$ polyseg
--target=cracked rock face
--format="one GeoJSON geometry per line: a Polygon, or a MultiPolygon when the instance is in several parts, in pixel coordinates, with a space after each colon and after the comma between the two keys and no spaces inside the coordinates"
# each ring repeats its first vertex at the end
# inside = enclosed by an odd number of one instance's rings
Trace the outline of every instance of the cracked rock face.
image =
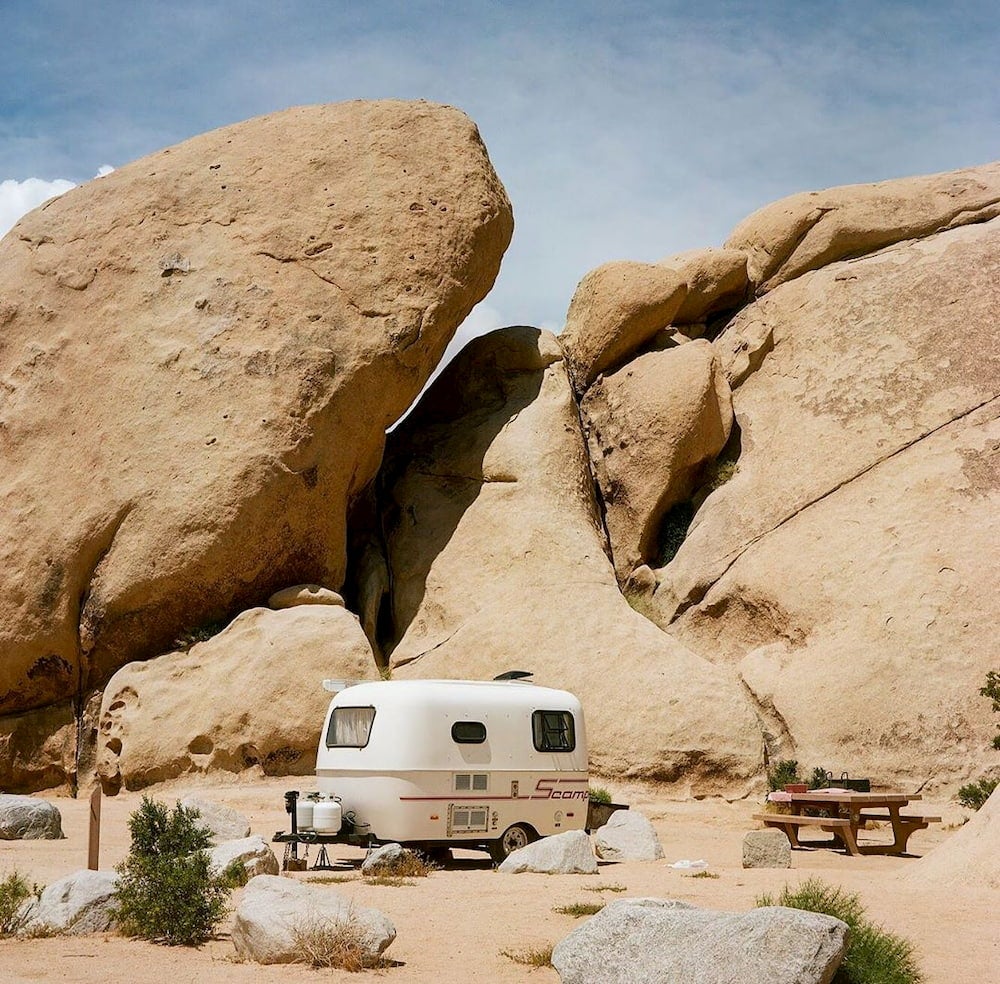
{"type": "Polygon", "coordinates": [[[346,503],[376,473],[385,431],[418,393],[458,325],[492,285],[512,231],[511,208],[472,122],[456,109],[417,102],[356,102],[294,109],[205,134],[80,187],[25,217],[0,245],[0,502],[0,714],[41,707],[99,687],[121,664],[165,652],[178,634],[234,615],[290,584],[316,582],[337,589],[344,579],[346,503]]]}
{"type": "Polygon", "coordinates": [[[733,394],[743,447],[736,476],[706,500],[675,560],[657,574],[660,584],[650,604],[659,623],[693,650],[737,669],[757,710],[773,755],[877,777],[883,783],[952,782],[988,765],[990,724],[977,692],[994,661],[998,606],[993,545],[1000,541],[1000,351],[996,341],[1000,307],[1000,219],[897,245],[855,261],[837,263],[778,287],[741,312],[714,343],[727,367],[748,338],[772,337],[773,345],[733,394]]]}
{"type": "Polygon", "coordinates": [[[706,465],[713,462],[728,440],[733,421],[730,389],[712,345],[705,341],[696,341],[676,347],[642,354],[617,371],[599,379],[585,393],[580,404],[595,476],[605,505],[605,521],[619,581],[624,581],[638,565],[659,560],[657,542],[663,517],[672,506],[689,499],[706,465]]]}
{"type": "Polygon", "coordinates": [[[534,670],[536,682],[574,691],[586,707],[591,767],[604,774],[686,782],[702,791],[741,788],[760,768],[760,736],[754,716],[731,672],[696,656],[630,607],[620,593],[606,548],[575,399],[556,338],[533,328],[508,328],[474,340],[440,376],[408,419],[393,433],[385,473],[384,520],[397,640],[391,654],[395,677],[488,679],[511,668],[534,670]]]}

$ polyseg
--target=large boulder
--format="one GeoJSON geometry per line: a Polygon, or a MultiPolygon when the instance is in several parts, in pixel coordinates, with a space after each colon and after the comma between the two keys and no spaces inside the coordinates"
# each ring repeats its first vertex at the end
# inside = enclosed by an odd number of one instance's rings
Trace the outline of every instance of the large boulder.
{"type": "Polygon", "coordinates": [[[580,282],[571,301],[560,340],[566,352],[572,379],[580,393],[600,374],[616,365],[672,322],[687,293],[687,286],[681,275],[663,266],[627,261],[616,261],[591,270],[580,282]]]}
{"type": "Polygon", "coordinates": [[[385,639],[398,677],[489,679],[513,666],[534,671],[537,682],[574,691],[586,707],[591,768],[599,774],[684,782],[703,791],[739,788],[761,768],[761,738],[757,722],[730,670],[695,656],[630,607],[621,594],[608,556],[575,400],[556,338],[536,329],[510,327],[475,340],[441,374],[412,413],[393,434],[383,476],[383,522],[392,589],[384,604],[393,633],[385,639]]]}
{"type": "Polygon", "coordinates": [[[0,840],[21,840],[60,839],[64,837],[61,826],[61,814],[57,806],[47,800],[30,796],[0,794],[0,840]]]}
{"type": "Polygon", "coordinates": [[[597,857],[609,861],[653,861],[662,859],[664,854],[659,838],[649,819],[638,810],[619,810],[612,813],[608,821],[594,833],[594,846],[597,857]]]}
{"type": "MultiPolygon", "coordinates": [[[[349,501],[376,474],[387,429],[419,393],[458,325],[491,287],[513,230],[510,205],[473,123],[457,109],[421,102],[359,102],[296,108],[207,133],[76,188],[23,218],[0,244],[0,390],[3,394],[0,552],[0,714],[56,703],[102,685],[121,665],[168,651],[179,634],[234,615],[290,584],[313,582],[339,588],[345,572],[345,515],[349,501]]],[[[227,703],[239,704],[244,694],[227,690],[227,703]]]]}
{"type": "Polygon", "coordinates": [[[763,725],[772,759],[788,758],[871,776],[888,785],[926,783],[929,790],[989,767],[991,724],[980,708],[979,686],[996,663],[995,626],[1000,615],[993,553],[983,545],[1000,542],[1000,420],[996,417],[1000,370],[1000,219],[892,247],[876,255],[839,263],[784,284],[738,314],[714,343],[724,363],[766,325],[774,345],[733,394],[742,447],[737,475],[705,499],[676,558],[657,573],[659,585],[647,609],[671,634],[704,657],[737,668],[763,725]]]}
{"type": "Polygon", "coordinates": [[[362,873],[368,875],[395,875],[412,866],[418,859],[415,852],[396,843],[388,843],[370,852],[364,860],[361,866],[362,873]]]}
{"type": "Polygon", "coordinates": [[[938,889],[963,886],[993,889],[1000,889],[1000,787],[997,787],[986,802],[964,825],[912,866],[904,878],[910,885],[938,889]]]}
{"type": "Polygon", "coordinates": [[[671,255],[659,261],[659,265],[672,269],[685,280],[688,290],[683,302],[671,321],[676,325],[689,325],[703,322],[717,313],[740,306],[744,300],[749,287],[747,271],[747,254],[741,250],[722,248],[704,248],[671,255]]]}
{"type": "Polygon", "coordinates": [[[638,984],[642,982],[681,981],[705,984],[830,984],[847,948],[848,926],[827,915],[780,907],[757,908],[743,914],[704,910],[671,900],[640,898],[615,901],[564,938],[553,950],[552,962],[563,984],[638,984]]]}
{"type": "Polygon", "coordinates": [[[903,240],[919,238],[944,230],[1000,216],[1000,161],[983,166],[939,174],[833,188],[823,191],[800,193],[765,206],[740,223],[725,243],[728,248],[748,253],[748,276],[759,295],[807,272],[841,260],[865,255],[903,240]]]}
{"type": "MultiPolygon", "coordinates": [[[[106,792],[139,788],[183,774],[220,770],[236,772],[255,766],[272,775],[311,773],[314,769],[317,735],[331,696],[322,689],[322,680],[332,675],[358,680],[374,676],[374,658],[356,617],[343,607],[309,604],[279,611],[253,609],[243,613],[222,633],[183,652],[170,653],[149,661],[129,664],[116,673],[105,689],[99,720],[97,771],[106,792]]],[[[225,837],[244,836],[245,831],[227,833],[225,837]]]]}
{"type": "Polygon", "coordinates": [[[333,932],[342,928],[355,933],[368,959],[373,961],[395,940],[396,932],[391,921],[377,909],[360,906],[330,889],[312,887],[287,878],[261,874],[249,881],[237,906],[231,935],[238,958],[264,964],[300,962],[306,957],[298,936],[315,932],[333,932]]]}
{"type": "Polygon", "coordinates": [[[280,871],[279,863],[274,852],[260,834],[237,839],[224,841],[209,850],[210,865],[213,873],[222,874],[230,866],[236,863],[241,863],[249,879],[260,875],[278,875],[280,871]]]}
{"type": "Polygon", "coordinates": [[[542,838],[512,852],[498,867],[499,872],[513,874],[532,872],[547,874],[595,874],[599,870],[589,837],[584,830],[576,830],[542,838]]]}
{"type": "Polygon", "coordinates": [[[249,836],[251,828],[249,820],[238,811],[213,801],[190,795],[180,801],[181,806],[189,810],[197,811],[199,816],[195,824],[209,834],[212,843],[219,844],[244,839],[249,836]]]}
{"type": "Polygon", "coordinates": [[[692,491],[727,442],[733,422],[731,393],[718,356],[708,341],[699,341],[641,355],[616,371],[599,379],[589,388],[580,403],[594,471],[604,503],[604,516],[618,578],[623,581],[639,564],[659,561],[661,524],[670,508],[690,498],[692,491]]]}
{"type": "Polygon", "coordinates": [[[24,914],[26,918],[21,932],[26,935],[49,934],[65,934],[78,935],[108,931],[115,926],[114,911],[117,901],[114,895],[119,877],[115,871],[80,870],[46,887],[37,900],[28,903],[24,914]]]}

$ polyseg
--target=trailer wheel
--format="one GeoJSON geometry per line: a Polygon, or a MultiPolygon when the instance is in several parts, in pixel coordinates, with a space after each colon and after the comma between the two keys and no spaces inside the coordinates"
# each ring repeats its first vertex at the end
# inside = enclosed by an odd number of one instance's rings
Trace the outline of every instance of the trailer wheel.
{"type": "Polygon", "coordinates": [[[489,852],[494,863],[498,865],[504,861],[512,852],[526,846],[538,838],[532,828],[525,824],[512,824],[501,837],[489,843],[489,852]]]}

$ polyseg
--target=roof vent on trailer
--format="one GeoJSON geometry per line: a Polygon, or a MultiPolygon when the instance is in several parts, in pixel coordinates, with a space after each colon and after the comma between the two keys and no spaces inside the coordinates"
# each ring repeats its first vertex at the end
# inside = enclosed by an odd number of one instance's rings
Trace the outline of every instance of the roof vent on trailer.
{"type": "Polygon", "coordinates": [[[515,681],[524,680],[533,676],[533,671],[511,670],[494,677],[494,681],[515,681]]]}

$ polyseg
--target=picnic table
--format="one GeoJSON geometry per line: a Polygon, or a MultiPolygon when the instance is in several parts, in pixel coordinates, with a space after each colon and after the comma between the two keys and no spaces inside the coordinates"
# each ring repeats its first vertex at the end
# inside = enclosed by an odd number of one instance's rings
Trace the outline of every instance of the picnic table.
{"type": "Polygon", "coordinates": [[[905,853],[909,837],[917,830],[925,829],[932,823],[941,821],[940,817],[901,813],[910,803],[921,800],[920,794],[856,792],[844,789],[823,789],[800,793],[784,793],[772,796],[790,806],[792,814],[757,814],[753,817],[768,826],[784,830],[792,846],[827,846],[840,843],[853,856],[870,853],[901,855],[905,853]],[[859,847],[857,840],[858,829],[867,821],[890,822],[893,834],[893,844],[867,844],[859,847]],[[803,827],[817,827],[834,835],[834,842],[801,842],[798,831],[803,827]],[[828,816],[816,816],[815,811],[826,811],[828,816]]]}

